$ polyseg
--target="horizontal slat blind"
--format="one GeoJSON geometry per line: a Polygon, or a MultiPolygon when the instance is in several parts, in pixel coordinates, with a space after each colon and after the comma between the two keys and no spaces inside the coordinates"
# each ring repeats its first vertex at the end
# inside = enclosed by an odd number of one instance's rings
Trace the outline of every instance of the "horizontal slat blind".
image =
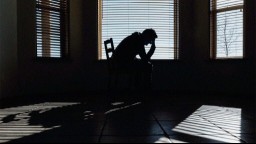
{"type": "Polygon", "coordinates": [[[68,41],[68,5],[67,0],[36,0],[36,20],[37,42],[37,57],[46,57],[61,58],[65,56],[67,51],[68,41]]]}
{"type": "Polygon", "coordinates": [[[244,27],[243,12],[244,0],[211,0],[211,14],[212,20],[211,24],[212,44],[212,49],[215,49],[213,53],[215,53],[215,58],[243,58],[243,53],[244,49],[243,42],[244,35],[243,37],[244,27]]]}
{"type": "MultiPolygon", "coordinates": [[[[126,37],[130,35],[134,32],[141,32],[148,28],[152,28],[156,30],[158,37],[156,44],[157,48],[152,58],[153,59],[173,59],[177,58],[178,38],[178,0],[99,0],[100,9],[101,27],[99,32],[101,37],[101,58],[106,60],[106,56],[103,42],[109,38],[113,38],[114,44],[116,46],[126,37]]],[[[146,47],[147,51],[149,50],[149,47],[146,47]]]]}

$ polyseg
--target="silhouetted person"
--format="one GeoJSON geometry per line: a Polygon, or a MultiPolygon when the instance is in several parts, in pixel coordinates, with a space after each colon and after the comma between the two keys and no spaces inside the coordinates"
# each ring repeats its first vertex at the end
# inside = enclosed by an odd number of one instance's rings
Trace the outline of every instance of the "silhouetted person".
{"type": "Polygon", "coordinates": [[[144,88],[148,89],[151,88],[151,75],[153,66],[150,62],[151,58],[154,53],[156,48],[155,43],[155,39],[159,37],[157,35],[154,29],[147,29],[142,32],[143,33],[137,32],[135,32],[121,41],[119,45],[116,48],[112,56],[112,59],[118,68],[123,70],[130,71],[135,71],[141,74],[144,79],[144,88]],[[150,49],[146,54],[145,45],[149,45],[147,44],[152,44],[150,49]],[[139,55],[141,59],[137,59],[136,56],[139,55]]]}

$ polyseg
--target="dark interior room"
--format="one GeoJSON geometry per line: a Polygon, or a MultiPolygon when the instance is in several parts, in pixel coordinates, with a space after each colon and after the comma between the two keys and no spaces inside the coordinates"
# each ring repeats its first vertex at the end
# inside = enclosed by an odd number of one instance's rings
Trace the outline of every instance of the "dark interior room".
{"type": "MultiPolygon", "coordinates": [[[[49,143],[53,142],[62,143],[70,142],[81,143],[252,143],[256,142],[256,27],[256,0],[250,0],[0,0],[0,143],[49,143]],[[117,71],[111,69],[112,59],[107,57],[104,42],[111,38],[115,50],[113,55],[118,53],[116,49],[124,38],[136,32],[144,42],[143,29],[154,29],[158,36],[142,49],[147,53],[154,48],[154,55],[148,59],[152,67],[149,87],[144,83],[146,76],[142,74],[145,69],[139,70],[131,68],[135,73],[117,71]]],[[[140,53],[135,59],[140,62],[144,60],[140,53]]]]}

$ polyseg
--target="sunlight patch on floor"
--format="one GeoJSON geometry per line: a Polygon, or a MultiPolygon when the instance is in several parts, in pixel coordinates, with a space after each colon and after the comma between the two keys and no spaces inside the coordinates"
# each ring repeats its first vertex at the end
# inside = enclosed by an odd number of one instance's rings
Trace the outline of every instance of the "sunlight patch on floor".
{"type": "Polygon", "coordinates": [[[16,107],[3,109],[0,109],[0,143],[4,143],[9,142],[13,140],[19,139],[24,137],[29,136],[40,133],[60,127],[61,126],[54,126],[50,128],[45,128],[41,125],[30,125],[29,121],[30,119],[30,113],[36,111],[40,112],[38,113],[42,113],[48,111],[49,111],[55,108],[60,108],[68,106],[76,105],[79,103],[50,103],[45,103],[37,104],[33,105],[16,107]]]}
{"type": "Polygon", "coordinates": [[[230,131],[234,131],[238,133],[241,133],[241,120],[242,110],[238,108],[230,108],[215,106],[210,106],[204,105],[191,115],[185,120],[175,127],[173,130],[175,132],[192,136],[221,142],[234,143],[240,143],[240,137],[234,136],[230,131]]]}
{"type": "Polygon", "coordinates": [[[155,142],[153,143],[173,143],[168,139],[169,138],[163,137],[161,138],[155,142]]]}

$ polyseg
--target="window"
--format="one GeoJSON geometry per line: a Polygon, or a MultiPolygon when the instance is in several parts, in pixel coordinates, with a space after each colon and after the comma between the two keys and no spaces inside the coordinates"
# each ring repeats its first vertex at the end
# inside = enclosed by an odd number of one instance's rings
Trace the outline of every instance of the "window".
{"type": "Polygon", "coordinates": [[[68,7],[68,0],[36,0],[36,23],[37,45],[37,57],[52,58],[63,58],[67,56],[68,52],[68,46],[69,44],[68,39],[69,35],[68,32],[69,28],[68,7]]]}
{"type": "Polygon", "coordinates": [[[224,58],[243,58],[244,54],[244,43],[243,41],[244,37],[243,35],[244,31],[243,12],[244,0],[211,0],[211,56],[213,59],[224,58]]]}
{"type": "MultiPolygon", "coordinates": [[[[147,28],[151,28],[155,29],[158,35],[158,38],[156,42],[157,49],[151,59],[164,59],[169,60],[178,58],[178,32],[179,27],[178,6],[178,0],[99,0],[99,59],[106,59],[106,56],[103,42],[109,38],[113,38],[114,43],[115,47],[126,37],[134,32],[142,32],[147,28]]],[[[146,47],[147,52],[150,46],[146,47]]]]}

